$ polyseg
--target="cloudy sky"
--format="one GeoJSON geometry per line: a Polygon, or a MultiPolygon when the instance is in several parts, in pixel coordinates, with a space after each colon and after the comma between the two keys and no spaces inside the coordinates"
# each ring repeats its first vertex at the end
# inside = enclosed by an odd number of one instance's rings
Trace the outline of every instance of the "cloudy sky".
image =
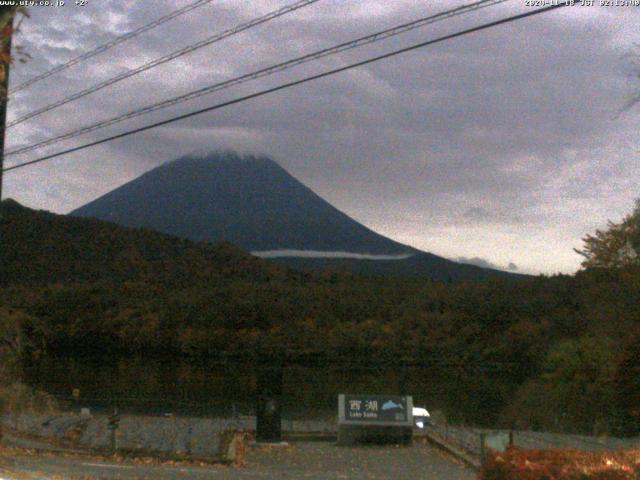
{"type": "MultiPolygon", "coordinates": [[[[453,259],[465,258],[534,273],[575,272],[581,260],[573,251],[584,235],[629,212],[640,193],[640,141],[637,134],[640,108],[622,109],[640,90],[639,67],[640,7],[595,5],[564,8],[410,52],[393,58],[6,174],[3,194],[31,207],[66,213],[160,164],[190,152],[217,149],[267,154],[332,204],[367,226],[396,240],[453,259]]],[[[173,61],[13,127],[6,133],[9,150],[303,54],[470,2],[454,0],[321,0],[316,3],[173,61]]],[[[10,120],[189,44],[293,2],[273,0],[216,0],[16,94],[9,102],[10,120]]],[[[13,86],[191,2],[186,0],[107,1],[89,0],[84,7],[67,0],[64,7],[32,7],[15,41],[34,58],[25,64],[17,63],[10,73],[13,86]]],[[[21,156],[7,157],[5,167],[129,129],[513,14],[532,10],[523,0],[513,0],[245,84],[21,156]]]]}

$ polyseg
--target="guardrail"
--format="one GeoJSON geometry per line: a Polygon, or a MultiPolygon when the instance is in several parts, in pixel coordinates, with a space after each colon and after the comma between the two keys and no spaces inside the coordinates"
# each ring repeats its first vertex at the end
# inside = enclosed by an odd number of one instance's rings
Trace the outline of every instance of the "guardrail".
{"type": "Polygon", "coordinates": [[[496,434],[504,434],[508,435],[514,446],[526,449],[572,449],[586,451],[613,451],[640,448],[640,438],[625,439],[613,437],[593,437],[584,435],[566,434],[533,431],[488,429],[460,426],[445,425],[431,425],[427,427],[427,432],[435,433],[447,443],[454,446],[479,459],[483,456],[483,439],[496,434]]]}

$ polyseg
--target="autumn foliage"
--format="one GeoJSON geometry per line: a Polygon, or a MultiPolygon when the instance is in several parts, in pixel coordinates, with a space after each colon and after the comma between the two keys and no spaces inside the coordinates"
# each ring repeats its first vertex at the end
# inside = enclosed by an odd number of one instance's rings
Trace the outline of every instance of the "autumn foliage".
{"type": "Polygon", "coordinates": [[[479,480],[635,480],[640,478],[640,451],[612,452],[586,452],[574,450],[524,450],[516,448],[509,448],[506,453],[496,452],[490,453],[479,476],[479,480]]]}
{"type": "Polygon", "coordinates": [[[305,273],[287,269],[252,256],[229,244],[198,243],[142,229],[129,229],[101,221],[34,211],[5,199],[0,224],[0,351],[7,350],[26,362],[57,356],[90,357],[109,364],[117,359],[142,358],[183,359],[194,362],[231,359],[260,362],[289,362],[306,365],[427,366],[447,378],[445,383],[464,410],[454,421],[481,421],[482,425],[588,434],[638,435],[638,341],[630,333],[640,328],[640,266],[615,269],[588,269],[573,276],[536,277],[447,284],[418,278],[374,277],[335,272],[305,273]]]}

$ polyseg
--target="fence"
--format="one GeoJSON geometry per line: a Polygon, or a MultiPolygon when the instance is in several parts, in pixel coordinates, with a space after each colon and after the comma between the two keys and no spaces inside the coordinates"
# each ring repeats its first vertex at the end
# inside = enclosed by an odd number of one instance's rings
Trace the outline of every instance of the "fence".
{"type": "Polygon", "coordinates": [[[483,440],[492,435],[501,434],[510,437],[514,446],[526,449],[572,449],[586,451],[611,451],[635,449],[640,448],[640,437],[626,439],[611,437],[594,437],[582,435],[564,434],[545,432],[514,430],[497,430],[448,425],[444,422],[439,424],[434,424],[427,427],[429,433],[434,433],[448,443],[467,452],[477,458],[481,458],[483,454],[483,440]]]}
{"type": "Polygon", "coordinates": [[[121,414],[156,416],[182,416],[199,417],[238,418],[243,415],[250,415],[255,407],[249,402],[238,402],[222,401],[213,399],[205,402],[167,398],[112,396],[97,397],[93,396],[84,396],[79,393],[75,395],[61,395],[57,394],[49,395],[55,399],[58,409],[63,412],[79,412],[83,408],[88,408],[92,413],[109,414],[115,411],[121,414]]]}

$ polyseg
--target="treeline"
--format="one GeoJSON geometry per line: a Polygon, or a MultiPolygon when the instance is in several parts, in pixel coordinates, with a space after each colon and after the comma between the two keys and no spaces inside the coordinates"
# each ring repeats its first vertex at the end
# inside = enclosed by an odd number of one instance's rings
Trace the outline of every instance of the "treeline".
{"type": "Polygon", "coordinates": [[[501,418],[505,425],[582,431],[639,432],[640,402],[640,268],[590,269],[575,275],[450,284],[413,279],[359,276],[340,273],[307,274],[287,270],[248,255],[229,245],[198,244],[148,231],[124,229],[107,223],[31,211],[11,202],[4,202],[0,259],[0,341],[27,359],[64,354],[99,356],[106,359],[118,355],[147,355],[219,358],[236,357],[258,361],[333,362],[372,362],[405,365],[429,365],[456,368],[462,373],[480,371],[489,383],[494,376],[509,385],[501,418]]]}

